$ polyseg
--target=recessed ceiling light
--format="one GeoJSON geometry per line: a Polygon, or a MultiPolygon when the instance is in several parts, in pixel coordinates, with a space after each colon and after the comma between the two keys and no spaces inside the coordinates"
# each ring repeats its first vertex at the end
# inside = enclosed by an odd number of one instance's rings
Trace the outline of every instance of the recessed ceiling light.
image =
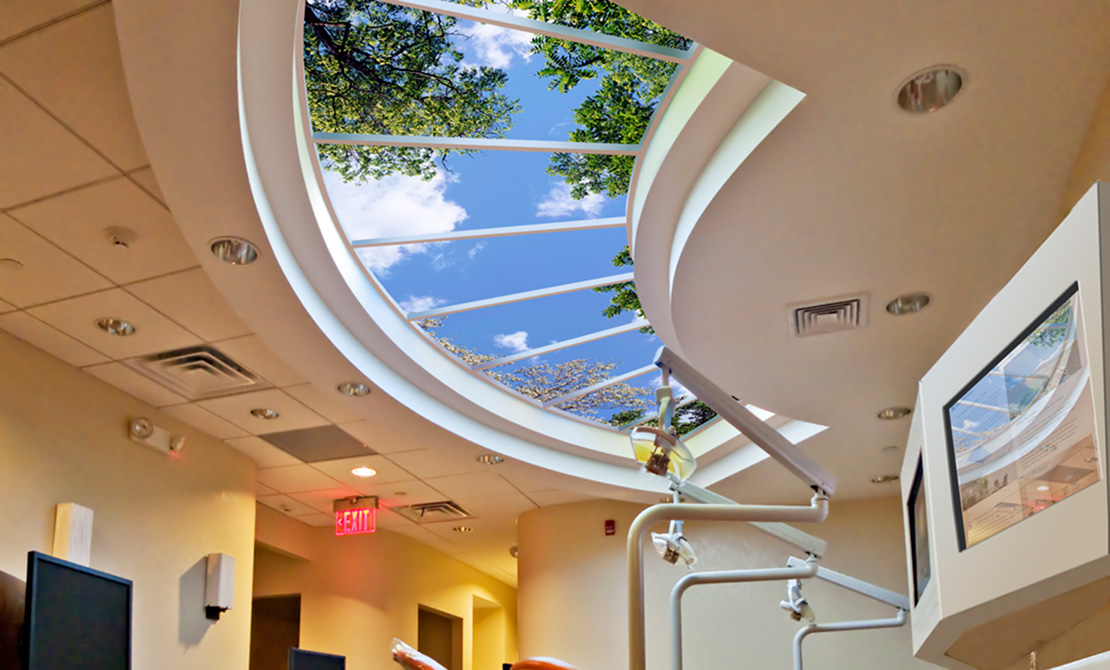
{"type": "Polygon", "coordinates": [[[278,411],[271,408],[255,408],[250,411],[251,415],[259,419],[270,420],[276,419],[281,415],[278,411]]]}
{"type": "Polygon", "coordinates": [[[889,302],[886,306],[886,311],[892,315],[898,316],[916,313],[925,308],[931,301],[930,297],[924,293],[912,293],[897,297],[889,302]]]}
{"type": "Polygon", "coordinates": [[[365,478],[371,477],[376,475],[377,471],[369,467],[364,466],[360,466],[355,468],[351,470],[351,474],[358,477],[365,478]]]}
{"type": "Polygon", "coordinates": [[[358,382],[345,382],[337,386],[337,390],[343,394],[352,397],[362,397],[367,395],[372,391],[368,385],[358,382]]]}
{"type": "Polygon", "coordinates": [[[468,526],[457,526],[452,528],[453,532],[464,533],[469,533],[473,531],[473,528],[468,526]]]}
{"type": "Polygon", "coordinates": [[[893,406],[882,409],[877,413],[877,417],[881,420],[895,420],[903,418],[907,416],[912,412],[910,408],[898,406],[893,406]]]}
{"type": "Polygon", "coordinates": [[[497,465],[503,463],[505,459],[499,455],[493,454],[483,454],[476,459],[479,463],[487,465],[497,465]]]}
{"type": "Polygon", "coordinates": [[[123,337],[133,335],[136,331],[135,326],[125,320],[113,317],[104,317],[99,319],[96,323],[99,328],[110,335],[123,337]]]}
{"type": "Polygon", "coordinates": [[[899,475],[895,474],[886,474],[882,475],[879,475],[872,478],[870,482],[877,484],[881,484],[893,482],[899,480],[899,475]]]}
{"type": "Polygon", "coordinates": [[[1036,488],[1037,491],[1046,492],[1050,490],[1050,487],[1046,485],[1041,485],[1037,487],[1036,488]]]}
{"type": "Polygon", "coordinates": [[[950,103],[962,89],[965,75],[950,64],[931,67],[913,74],[900,85],[897,94],[897,103],[903,110],[914,113],[923,113],[936,111],[950,103]]]}
{"type": "Polygon", "coordinates": [[[254,245],[243,239],[232,237],[223,237],[214,239],[210,244],[211,252],[220,260],[233,265],[247,265],[253,263],[258,257],[258,250],[254,245]]]}
{"type": "Polygon", "coordinates": [[[895,445],[890,445],[882,448],[881,451],[884,453],[894,453],[898,451],[899,447],[895,445]]]}

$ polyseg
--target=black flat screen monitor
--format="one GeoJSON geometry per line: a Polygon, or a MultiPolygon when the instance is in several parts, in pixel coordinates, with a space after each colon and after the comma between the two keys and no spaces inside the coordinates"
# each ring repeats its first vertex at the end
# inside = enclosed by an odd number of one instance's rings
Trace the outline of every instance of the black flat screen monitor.
{"type": "Polygon", "coordinates": [[[25,641],[25,666],[27,670],[131,670],[131,638],[132,582],[37,552],[31,551],[28,558],[24,627],[25,641]]]}
{"type": "Polygon", "coordinates": [[[914,603],[919,602],[931,577],[931,561],[929,543],[929,532],[925,494],[923,483],[923,463],[919,457],[914,479],[910,491],[907,502],[911,547],[911,554],[914,582],[914,603]]]}
{"type": "Polygon", "coordinates": [[[289,670],[345,670],[345,657],[291,647],[289,655],[289,670]]]}

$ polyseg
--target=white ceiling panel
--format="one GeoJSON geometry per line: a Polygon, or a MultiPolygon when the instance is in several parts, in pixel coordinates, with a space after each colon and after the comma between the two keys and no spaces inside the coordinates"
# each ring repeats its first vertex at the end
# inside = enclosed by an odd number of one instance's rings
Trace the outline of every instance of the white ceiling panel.
{"type": "Polygon", "coordinates": [[[276,388],[198,401],[200,406],[256,435],[327,425],[327,420],[315,413],[290,396],[276,388]],[[278,418],[270,419],[257,418],[251,414],[252,409],[275,409],[279,414],[278,418]]]}
{"type": "Polygon", "coordinates": [[[381,505],[379,501],[379,508],[377,514],[377,528],[394,529],[400,527],[405,527],[414,525],[412,522],[387,508],[381,505]]]}
{"type": "Polygon", "coordinates": [[[0,47],[0,70],[124,171],[146,165],[147,160],[133,115],[126,85],[111,5],[104,4],[0,47]]]}
{"type": "Polygon", "coordinates": [[[285,495],[273,495],[259,496],[257,499],[258,502],[278,511],[294,517],[318,514],[314,509],[285,495]]]}
{"type": "Polygon", "coordinates": [[[309,515],[299,515],[295,517],[297,520],[312,526],[321,527],[335,526],[335,520],[333,515],[318,513],[314,513],[309,515]]]}
{"type": "Polygon", "coordinates": [[[107,357],[52,327],[23,312],[13,312],[0,316],[0,328],[36,347],[76,367],[81,367],[109,361],[107,357]]]}
{"type": "Polygon", "coordinates": [[[165,198],[157,181],[153,171],[151,167],[146,167],[128,173],[127,176],[153,196],[157,198],[160,202],[165,203],[165,198]]]}
{"type": "Polygon", "coordinates": [[[364,487],[413,480],[413,475],[395,464],[382,455],[373,455],[325,461],[314,462],[313,466],[349,486],[360,490],[364,487]],[[364,466],[375,470],[377,474],[368,478],[360,478],[350,473],[352,469],[364,466]]]}
{"type": "Polygon", "coordinates": [[[6,313],[17,309],[15,306],[1,300],[0,301],[0,314],[6,313]]]}
{"type": "Polygon", "coordinates": [[[155,407],[160,407],[183,403],[186,399],[168,390],[121,363],[115,362],[83,368],[86,372],[155,407]]]}
{"type": "MultiPolygon", "coordinates": [[[[506,462],[497,466],[497,472],[514,484],[520,490],[526,492],[548,490],[559,488],[568,488],[574,485],[585,483],[581,479],[536,466],[506,459],[506,462]]],[[[630,465],[633,459],[629,456],[630,465]]]]}
{"type": "Polygon", "coordinates": [[[399,482],[381,483],[372,483],[373,478],[369,478],[355,487],[361,494],[377,496],[382,507],[399,507],[446,500],[448,496],[419,480],[411,480],[399,482]]]}
{"type": "Polygon", "coordinates": [[[122,289],[117,288],[32,308],[29,313],[93,348],[117,360],[199,344],[198,338],[122,289]],[[124,337],[110,335],[98,328],[97,321],[105,316],[127,320],[135,327],[135,334],[124,337]]]}
{"type": "Polygon", "coordinates": [[[422,449],[422,445],[388,439],[388,433],[383,433],[380,424],[370,421],[358,421],[339,424],[339,427],[349,434],[363,442],[378,453],[392,455],[405,451],[418,451],[422,449]]]}
{"type": "Polygon", "coordinates": [[[201,338],[210,342],[250,334],[250,329],[221,295],[201,267],[129,285],[126,290],[161,312],[183,325],[201,338]]]}
{"type": "Polygon", "coordinates": [[[454,498],[477,517],[485,519],[510,519],[515,520],[521,514],[538,508],[534,502],[524,495],[518,492],[509,494],[488,496],[482,495],[467,494],[454,498]]]}
{"type": "Polygon", "coordinates": [[[339,482],[308,465],[299,465],[260,469],[256,478],[265,485],[284,493],[292,493],[342,488],[339,482]]]}
{"type": "Polygon", "coordinates": [[[66,298],[111,287],[111,282],[10,217],[0,213],[0,258],[9,258],[19,262],[23,267],[10,263],[0,263],[0,297],[17,306],[24,307],[66,298]]]}
{"type": "Polygon", "coordinates": [[[287,386],[305,383],[305,379],[298,373],[293,370],[281,359],[265,346],[257,335],[249,335],[242,337],[218,341],[216,346],[237,361],[276,386],[287,386]]]}
{"type": "Polygon", "coordinates": [[[124,284],[159,276],[197,266],[196,258],[188,247],[168,210],[160,203],[126,178],[121,177],[12,210],[11,215],[118,284],[124,284]],[[127,247],[113,243],[107,231],[121,226],[135,235],[127,247]]]}
{"type": "Polygon", "coordinates": [[[327,489],[290,494],[291,497],[305,504],[322,513],[333,514],[334,510],[334,502],[339,499],[348,499],[360,496],[360,494],[352,489],[345,487],[340,488],[327,489]]]}
{"type": "Polygon", "coordinates": [[[6,81],[0,78],[0,108],[3,112],[3,122],[0,126],[0,156],[5,157],[0,163],[0,209],[27,202],[118,174],[115,168],[6,81]]]}
{"type": "Polygon", "coordinates": [[[528,492],[527,496],[541,506],[549,506],[597,499],[597,496],[590,496],[571,491],[559,490],[549,490],[545,491],[528,492]]]}
{"type": "Polygon", "coordinates": [[[162,411],[218,439],[227,439],[247,436],[248,432],[193,403],[180,405],[162,408],[162,411]]]}
{"type": "Polygon", "coordinates": [[[356,422],[362,418],[357,409],[366,404],[367,397],[353,398],[342,394],[334,388],[324,390],[312,383],[286,387],[284,390],[318,413],[334,423],[356,422]]]}
{"type": "Polygon", "coordinates": [[[22,34],[49,23],[60,17],[66,16],[83,7],[98,4],[104,0],[45,0],[0,2],[0,42],[17,35],[22,34]]]}
{"type": "Polygon", "coordinates": [[[517,586],[517,579],[515,570],[511,571],[505,568],[490,563],[485,559],[487,554],[472,552],[467,552],[454,555],[454,558],[508,585],[515,587],[517,586]]]}
{"type": "Polygon", "coordinates": [[[278,494],[277,491],[260,483],[256,481],[255,484],[256,497],[264,495],[271,495],[278,494]]]}
{"type": "MultiPolygon", "coordinates": [[[[426,449],[389,454],[391,460],[418,477],[424,479],[460,474],[488,472],[492,466],[483,465],[475,459],[485,451],[476,448],[470,448],[457,442],[449,449],[426,449]]],[[[368,442],[370,447],[378,450],[374,442],[368,442]]]]}
{"type": "Polygon", "coordinates": [[[248,436],[225,440],[226,443],[248,456],[261,468],[267,468],[303,464],[300,460],[275,446],[256,436],[248,436]]]}
{"type": "Polygon", "coordinates": [[[457,522],[445,522],[430,524],[423,526],[431,533],[453,544],[456,548],[456,553],[476,551],[499,545],[504,546],[506,551],[516,542],[516,527],[514,519],[479,519],[463,519],[457,522]],[[460,526],[471,528],[471,532],[458,532],[453,529],[460,526]]]}
{"type": "MultiPolygon", "coordinates": [[[[427,483],[457,501],[462,502],[467,499],[491,498],[504,496],[519,495],[519,491],[501,476],[493,472],[480,473],[430,478],[424,478],[427,483]]],[[[485,466],[490,470],[496,466],[485,466]]]]}
{"type": "Polygon", "coordinates": [[[389,527],[388,531],[407,536],[419,542],[448,555],[454,555],[462,550],[452,543],[445,540],[435,534],[430,532],[424,527],[414,524],[410,524],[406,526],[389,527]]]}

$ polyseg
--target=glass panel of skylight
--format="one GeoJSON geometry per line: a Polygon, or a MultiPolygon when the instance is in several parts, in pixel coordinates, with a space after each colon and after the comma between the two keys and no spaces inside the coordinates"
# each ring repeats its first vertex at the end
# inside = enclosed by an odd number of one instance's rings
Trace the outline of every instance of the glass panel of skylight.
{"type": "Polygon", "coordinates": [[[590,393],[557,405],[557,409],[579,417],[610,425],[614,430],[653,415],[657,412],[655,390],[660,382],[660,374],[657,369],[653,371],[590,393]]]}
{"type": "MultiPolygon", "coordinates": [[[[541,152],[504,151],[482,151],[447,157],[446,168],[436,162],[430,179],[396,173],[363,182],[348,182],[329,167],[330,159],[322,154],[323,180],[337,217],[347,236],[353,241],[493,228],[624,217],[626,213],[626,195],[615,198],[599,194],[589,194],[579,200],[572,197],[570,187],[560,178],[546,173],[552,154],[541,152]]],[[[344,146],[354,164],[374,147],[344,146]]]]}
{"type": "Polygon", "coordinates": [[[550,376],[585,365],[591,373],[576,376],[576,386],[569,388],[558,384],[560,391],[545,396],[543,400],[550,400],[563,393],[587,387],[601,380],[616,377],[650,365],[660,344],[656,336],[630,332],[525,359],[512,364],[489,369],[485,372],[496,379],[511,375],[519,376],[540,369],[550,376]]]}
{"type": "Polygon", "coordinates": [[[358,250],[357,254],[363,262],[379,279],[388,292],[408,311],[414,311],[405,304],[413,297],[422,297],[438,306],[445,306],[608,277],[623,273],[612,265],[612,258],[625,246],[626,234],[623,228],[514,236],[432,243],[420,245],[376,247],[358,250]]]}
{"type": "MultiPolygon", "coordinates": [[[[609,329],[629,323],[635,316],[627,312],[608,319],[601,312],[610,305],[609,293],[598,293],[591,289],[452,314],[445,317],[434,328],[437,337],[445,337],[459,345],[487,355],[505,356],[609,329]]],[[[430,296],[400,296],[405,300],[416,300],[430,296]]]]}

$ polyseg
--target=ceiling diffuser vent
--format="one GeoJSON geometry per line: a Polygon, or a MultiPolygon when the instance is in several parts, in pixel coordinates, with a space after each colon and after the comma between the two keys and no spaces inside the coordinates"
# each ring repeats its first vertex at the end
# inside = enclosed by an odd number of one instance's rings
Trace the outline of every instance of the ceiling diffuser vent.
{"type": "Polygon", "coordinates": [[[443,521],[455,521],[460,519],[473,518],[471,513],[454,501],[441,501],[398,507],[392,507],[391,510],[412,521],[419,524],[425,524],[443,521]]]}
{"type": "Polygon", "coordinates": [[[197,400],[268,388],[269,384],[222,352],[209,345],[203,345],[169,351],[136,358],[126,361],[128,366],[161,385],[191,400],[197,400]]]}
{"type": "Polygon", "coordinates": [[[802,337],[865,328],[867,324],[868,303],[866,295],[856,295],[825,300],[817,303],[807,303],[788,306],[788,318],[792,337],[802,337]]]}

